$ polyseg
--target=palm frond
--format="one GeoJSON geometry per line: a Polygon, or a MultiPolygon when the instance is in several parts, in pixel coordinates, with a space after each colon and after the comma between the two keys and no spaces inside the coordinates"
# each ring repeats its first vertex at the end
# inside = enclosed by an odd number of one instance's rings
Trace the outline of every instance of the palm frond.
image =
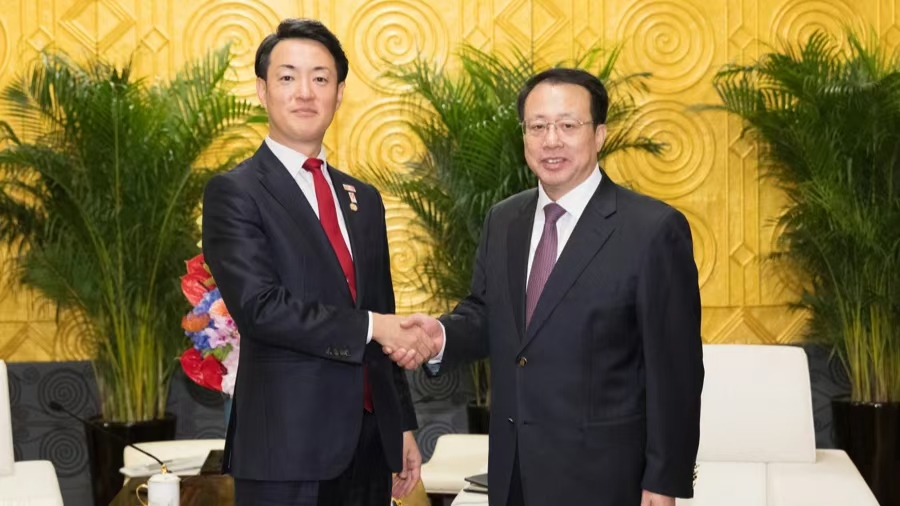
{"type": "Polygon", "coordinates": [[[897,232],[900,228],[900,195],[896,182],[900,169],[900,65],[881,48],[873,36],[865,44],[857,34],[848,32],[846,48],[826,33],[815,32],[805,43],[763,55],[754,65],[724,67],[713,82],[722,104],[718,107],[744,119],[746,135],[760,142],[764,174],[784,192],[789,204],[780,220],[783,231],[777,258],[800,271],[807,282],[798,304],[812,313],[809,337],[833,345],[853,379],[853,399],[859,401],[900,401],[900,251],[897,247],[897,232]]]}
{"type": "Polygon", "coordinates": [[[104,417],[115,420],[144,420],[162,416],[175,360],[187,343],[178,323],[185,306],[178,284],[185,260],[197,254],[197,210],[205,182],[226,163],[249,154],[249,144],[221,143],[261,113],[258,108],[231,95],[226,78],[232,56],[226,46],[186,65],[173,80],[151,82],[135,77],[130,62],[118,67],[97,58],[81,64],[61,52],[45,51],[0,93],[0,108],[11,120],[3,126],[7,143],[0,153],[0,240],[13,245],[15,278],[59,306],[66,318],[73,318],[91,342],[104,417]]]}

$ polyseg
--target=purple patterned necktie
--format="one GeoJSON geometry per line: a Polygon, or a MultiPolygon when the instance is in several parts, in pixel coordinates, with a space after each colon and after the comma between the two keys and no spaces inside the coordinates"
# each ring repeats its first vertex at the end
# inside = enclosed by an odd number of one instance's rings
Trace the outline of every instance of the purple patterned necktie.
{"type": "Polygon", "coordinates": [[[544,228],[535,252],[526,291],[526,329],[529,324],[543,288],[556,262],[558,244],[556,223],[567,211],[556,203],[551,203],[544,206],[545,219],[544,228]]]}

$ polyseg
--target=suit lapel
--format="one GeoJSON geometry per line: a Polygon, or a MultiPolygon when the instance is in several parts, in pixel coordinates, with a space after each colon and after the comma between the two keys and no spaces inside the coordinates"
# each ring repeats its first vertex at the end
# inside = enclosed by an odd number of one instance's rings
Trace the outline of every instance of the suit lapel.
{"type": "Polygon", "coordinates": [[[525,348],[534,337],[556,307],[590,262],[603,247],[615,229],[613,220],[607,219],[616,211],[616,185],[604,174],[601,183],[586,207],[549,277],[536,306],[524,340],[521,344],[521,349],[525,348]]]}
{"type": "Polygon", "coordinates": [[[360,307],[363,291],[365,287],[365,277],[362,270],[363,263],[363,254],[360,250],[362,238],[362,218],[359,214],[359,207],[356,212],[350,208],[351,203],[348,190],[344,188],[345,183],[352,186],[352,180],[347,176],[329,164],[328,170],[337,195],[338,210],[343,216],[348,233],[356,281],[356,307],[360,307]]]}
{"type": "Polygon", "coordinates": [[[527,274],[527,265],[538,192],[534,190],[520,210],[518,215],[510,222],[508,230],[507,247],[509,260],[508,265],[508,273],[510,296],[519,342],[523,341],[524,331],[525,295],[525,282],[527,274]]]}
{"type": "MultiPolygon", "coordinates": [[[[345,279],[342,268],[318,218],[299,186],[285,167],[264,142],[254,156],[257,160],[260,168],[259,179],[261,184],[288,213],[304,235],[318,251],[316,257],[322,260],[324,269],[328,269],[332,272],[331,276],[340,279],[345,279]]],[[[349,287],[345,290],[349,299],[350,295],[349,287]]]]}

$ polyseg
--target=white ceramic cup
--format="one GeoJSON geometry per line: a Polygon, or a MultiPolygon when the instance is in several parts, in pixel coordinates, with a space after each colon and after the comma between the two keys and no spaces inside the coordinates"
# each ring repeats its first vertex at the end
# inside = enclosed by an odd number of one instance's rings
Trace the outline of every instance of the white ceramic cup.
{"type": "Polygon", "coordinates": [[[167,473],[165,474],[156,474],[152,475],[146,484],[139,485],[136,490],[137,497],[143,506],[180,506],[180,479],[176,474],[167,473]],[[147,496],[148,502],[144,502],[139,491],[143,489],[147,489],[147,496]]]}

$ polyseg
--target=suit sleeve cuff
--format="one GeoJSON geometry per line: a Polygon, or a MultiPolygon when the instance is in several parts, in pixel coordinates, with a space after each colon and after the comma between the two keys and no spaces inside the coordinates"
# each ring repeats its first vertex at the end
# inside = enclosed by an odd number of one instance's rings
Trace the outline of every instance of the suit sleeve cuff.
{"type": "Polygon", "coordinates": [[[437,365],[441,363],[445,351],[446,343],[446,330],[442,322],[438,321],[441,326],[442,336],[442,345],[440,350],[438,354],[427,362],[428,365],[437,365]]]}

